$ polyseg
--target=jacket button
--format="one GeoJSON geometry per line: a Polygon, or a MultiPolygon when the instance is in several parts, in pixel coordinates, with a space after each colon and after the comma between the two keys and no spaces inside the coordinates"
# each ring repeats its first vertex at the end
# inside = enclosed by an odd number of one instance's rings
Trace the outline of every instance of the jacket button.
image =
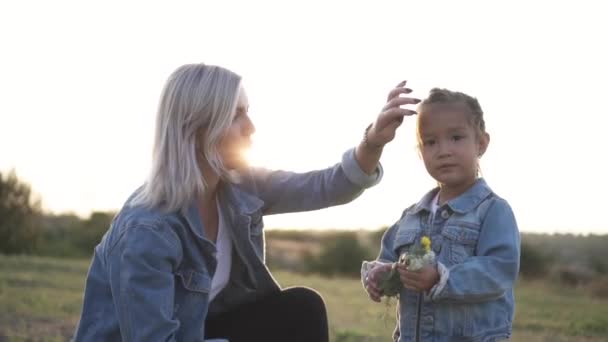
{"type": "Polygon", "coordinates": [[[450,215],[448,211],[447,210],[443,210],[445,211],[442,211],[441,216],[443,219],[447,219],[450,215]]]}
{"type": "Polygon", "coordinates": [[[440,253],[441,249],[441,243],[433,243],[432,245],[432,249],[437,256],[440,253]]]}

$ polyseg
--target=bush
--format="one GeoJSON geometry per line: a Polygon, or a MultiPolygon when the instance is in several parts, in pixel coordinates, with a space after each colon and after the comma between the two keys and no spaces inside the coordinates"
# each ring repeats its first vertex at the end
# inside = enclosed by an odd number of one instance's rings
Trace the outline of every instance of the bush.
{"type": "Polygon", "coordinates": [[[596,297],[605,299],[608,298],[608,277],[604,277],[593,280],[589,286],[591,294],[596,297]]]}
{"type": "Polygon", "coordinates": [[[592,280],[593,276],[591,271],[580,266],[574,265],[564,266],[559,268],[557,272],[560,280],[563,284],[574,287],[581,285],[588,284],[592,280]]]}
{"type": "Polygon", "coordinates": [[[90,257],[93,253],[94,248],[100,241],[103,235],[108,229],[115,214],[110,212],[93,212],[89,218],[83,219],[77,216],[69,214],[59,215],[43,215],[41,225],[43,233],[40,244],[35,253],[42,256],[65,257],[90,257]]]}
{"type": "Polygon", "coordinates": [[[597,256],[590,256],[589,259],[589,264],[592,270],[598,274],[603,275],[608,275],[608,262],[607,262],[603,259],[597,256]]]}
{"type": "Polygon", "coordinates": [[[32,199],[30,186],[20,181],[13,170],[7,175],[0,174],[0,253],[12,254],[25,253],[30,253],[36,249],[40,238],[39,220],[41,212],[39,200],[32,199]]]}
{"type": "Polygon", "coordinates": [[[531,278],[537,278],[544,277],[549,271],[550,266],[552,262],[552,258],[547,255],[543,253],[538,249],[529,244],[522,242],[521,246],[520,267],[520,274],[526,277],[531,278]]]}
{"type": "Polygon", "coordinates": [[[351,232],[344,232],[336,234],[331,238],[324,242],[320,253],[317,257],[307,256],[304,261],[306,262],[308,271],[317,272],[323,275],[330,276],[336,275],[354,277],[359,277],[360,273],[361,261],[372,258],[369,250],[360,243],[355,233],[351,232]]]}

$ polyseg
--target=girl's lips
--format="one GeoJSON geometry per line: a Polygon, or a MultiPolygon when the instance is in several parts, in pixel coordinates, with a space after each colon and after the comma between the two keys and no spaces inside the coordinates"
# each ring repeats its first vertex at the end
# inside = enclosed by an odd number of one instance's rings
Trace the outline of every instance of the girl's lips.
{"type": "Polygon", "coordinates": [[[436,169],[440,170],[444,170],[453,168],[457,166],[456,164],[445,164],[441,165],[436,169]]]}

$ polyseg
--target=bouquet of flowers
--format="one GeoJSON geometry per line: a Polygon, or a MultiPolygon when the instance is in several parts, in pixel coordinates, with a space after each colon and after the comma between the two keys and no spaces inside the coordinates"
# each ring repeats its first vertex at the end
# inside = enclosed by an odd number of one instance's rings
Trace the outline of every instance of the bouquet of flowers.
{"type": "Polygon", "coordinates": [[[419,270],[425,266],[434,264],[435,260],[435,254],[431,248],[431,241],[429,237],[423,235],[419,245],[412,245],[407,252],[405,252],[400,256],[398,261],[392,264],[391,270],[380,275],[380,280],[379,284],[380,288],[383,292],[384,296],[389,297],[397,297],[402,287],[400,276],[397,270],[397,265],[399,264],[406,265],[407,270],[414,271],[419,270]]]}

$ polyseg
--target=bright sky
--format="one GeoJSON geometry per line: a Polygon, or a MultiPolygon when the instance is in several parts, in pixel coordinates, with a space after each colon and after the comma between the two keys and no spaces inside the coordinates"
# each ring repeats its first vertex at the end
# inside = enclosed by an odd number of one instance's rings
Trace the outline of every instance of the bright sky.
{"type": "MultiPolygon", "coordinates": [[[[301,171],[322,168],[338,162],[344,150],[359,143],[364,129],[383,107],[387,91],[404,78],[420,97],[435,85],[466,92],[480,99],[492,141],[481,163],[484,176],[496,192],[511,203],[522,231],[539,232],[608,233],[608,224],[601,214],[605,210],[607,164],[605,135],[608,68],[606,12],[601,1],[524,1],[520,2],[460,1],[306,1],[230,1],[166,2],[162,5],[149,1],[8,1],[0,3],[0,171],[16,170],[19,177],[30,183],[48,211],[88,214],[93,210],[116,210],[148,174],[156,106],[162,86],[170,73],[181,64],[197,62],[226,66],[243,76],[250,100],[250,113],[258,131],[254,136],[253,163],[267,167],[301,171]]],[[[348,205],[310,213],[266,217],[266,227],[321,228],[375,228],[395,222],[403,210],[434,186],[415,150],[414,120],[406,120],[395,141],[386,148],[382,160],[386,172],[383,182],[348,205]]]]}

